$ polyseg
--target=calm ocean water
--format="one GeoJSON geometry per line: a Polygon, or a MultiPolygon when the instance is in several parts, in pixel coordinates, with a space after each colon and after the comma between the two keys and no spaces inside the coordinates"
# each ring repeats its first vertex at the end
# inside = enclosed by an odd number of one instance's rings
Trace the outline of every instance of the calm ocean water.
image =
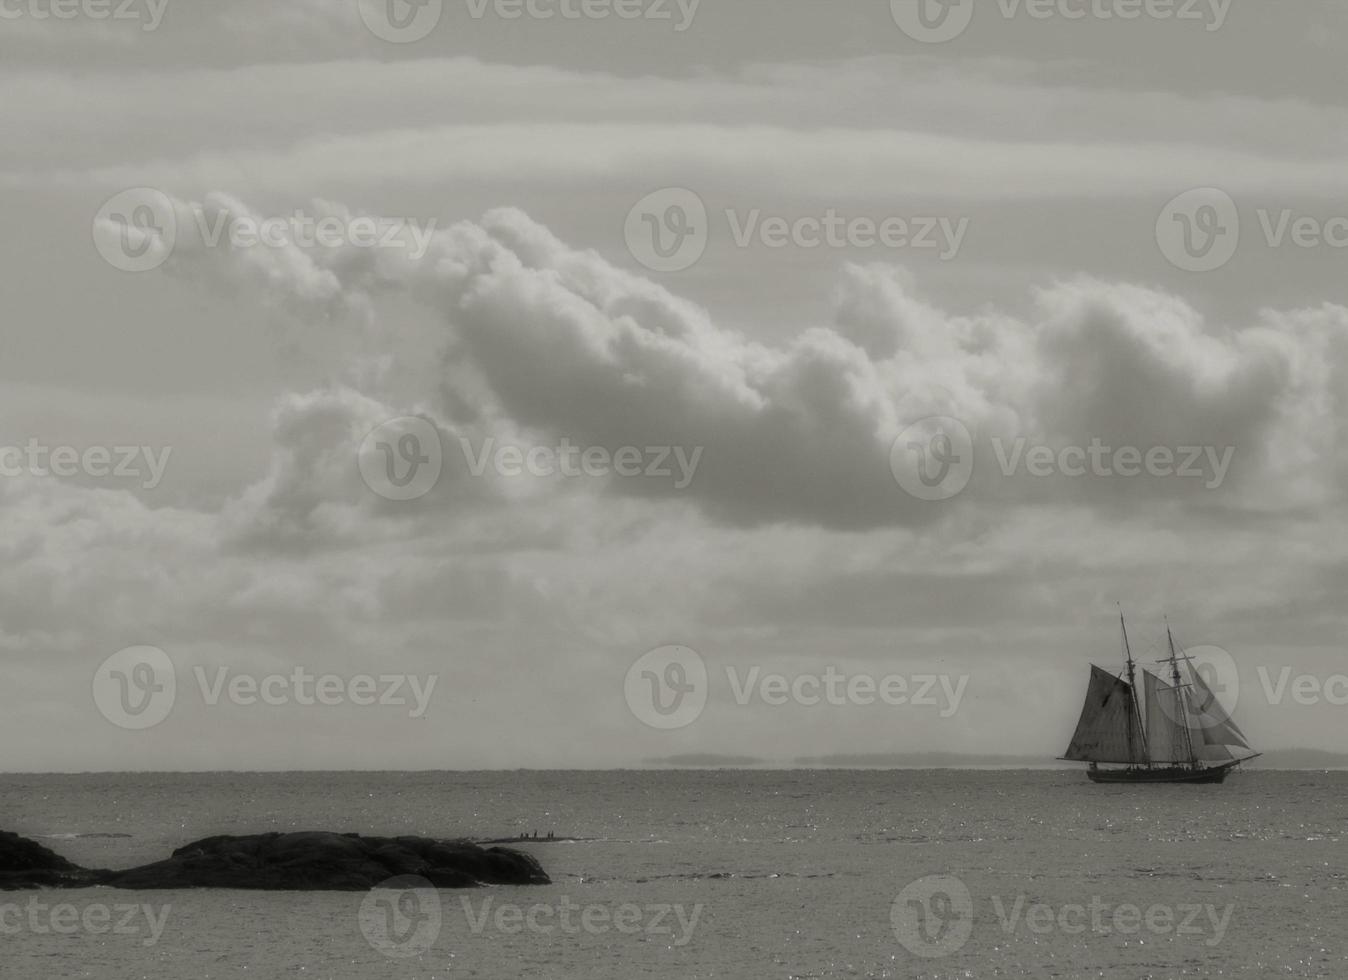
{"type": "Polygon", "coordinates": [[[208,891],[139,893],[104,889],[5,894],[0,975],[30,980],[53,978],[404,978],[743,978],[888,977],[1247,978],[1348,976],[1348,878],[1342,841],[1348,830],[1348,773],[1241,772],[1221,787],[1099,787],[1070,771],[777,771],[761,772],[352,773],[3,776],[0,827],[34,837],[85,865],[121,867],[156,859],[185,842],[211,834],[308,829],[488,838],[538,830],[593,840],[529,845],[555,881],[550,887],[441,891],[438,919],[422,907],[395,932],[413,938],[387,952],[375,948],[359,894],[208,891]],[[79,913],[73,930],[49,910],[63,902],[79,913]]]}

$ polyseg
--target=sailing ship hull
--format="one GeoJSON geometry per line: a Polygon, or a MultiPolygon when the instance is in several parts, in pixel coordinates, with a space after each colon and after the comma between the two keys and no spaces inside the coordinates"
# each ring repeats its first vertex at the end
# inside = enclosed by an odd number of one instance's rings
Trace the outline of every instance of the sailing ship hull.
{"type": "Polygon", "coordinates": [[[1218,766],[1196,768],[1185,766],[1119,769],[1090,769],[1087,774],[1091,781],[1098,783],[1165,783],[1188,784],[1210,784],[1223,783],[1228,773],[1240,762],[1233,762],[1218,766]]]}

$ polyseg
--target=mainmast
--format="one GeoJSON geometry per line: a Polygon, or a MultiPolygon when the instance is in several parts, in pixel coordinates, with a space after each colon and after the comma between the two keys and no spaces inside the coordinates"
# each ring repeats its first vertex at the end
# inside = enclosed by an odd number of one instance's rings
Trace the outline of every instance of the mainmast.
{"type": "Polygon", "coordinates": [[[1197,765],[1197,758],[1193,745],[1192,732],[1189,721],[1186,689],[1188,685],[1183,683],[1178,666],[1178,662],[1172,633],[1167,621],[1167,636],[1170,656],[1169,660],[1172,670],[1172,681],[1176,691],[1176,700],[1181,717],[1180,726],[1183,730],[1185,743],[1191,765],[1197,765]]]}

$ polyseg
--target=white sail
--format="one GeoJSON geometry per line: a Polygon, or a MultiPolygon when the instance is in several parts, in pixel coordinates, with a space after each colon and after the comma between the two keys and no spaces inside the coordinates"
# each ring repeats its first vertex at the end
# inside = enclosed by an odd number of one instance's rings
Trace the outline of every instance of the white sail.
{"type": "Polygon", "coordinates": [[[1200,758],[1227,760],[1235,757],[1226,748],[1232,746],[1249,750],[1248,741],[1190,660],[1189,664],[1192,683],[1189,694],[1190,723],[1194,732],[1195,748],[1204,747],[1199,753],[1200,758]]]}
{"type": "Polygon", "coordinates": [[[1185,716],[1180,699],[1182,693],[1150,671],[1143,669],[1143,686],[1145,697],[1145,725],[1149,758],[1151,762],[1167,764],[1190,762],[1189,745],[1182,720],[1185,716]]]}

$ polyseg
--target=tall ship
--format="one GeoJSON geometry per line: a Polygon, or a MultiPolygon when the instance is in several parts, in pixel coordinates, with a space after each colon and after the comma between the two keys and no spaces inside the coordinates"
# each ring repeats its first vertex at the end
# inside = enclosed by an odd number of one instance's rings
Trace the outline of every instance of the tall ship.
{"type": "Polygon", "coordinates": [[[1258,755],[1188,656],[1178,652],[1168,623],[1166,631],[1169,656],[1157,662],[1158,673],[1142,667],[1142,698],[1138,694],[1137,669],[1121,610],[1120,622],[1126,671],[1118,674],[1093,664],[1084,706],[1072,740],[1062,760],[1089,763],[1088,778],[1097,783],[1222,783],[1231,770],[1258,755]]]}

